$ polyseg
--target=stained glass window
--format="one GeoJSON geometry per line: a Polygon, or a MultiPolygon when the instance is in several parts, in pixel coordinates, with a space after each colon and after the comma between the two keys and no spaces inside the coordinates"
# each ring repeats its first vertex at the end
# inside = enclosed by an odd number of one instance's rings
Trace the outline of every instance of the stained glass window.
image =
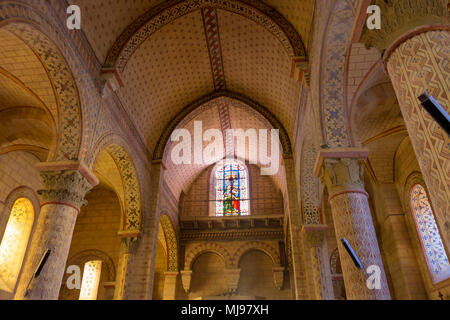
{"type": "Polygon", "coordinates": [[[27,198],[19,198],[14,202],[6,228],[0,246],[0,289],[9,292],[13,292],[21,269],[33,223],[34,215],[34,211],[32,203],[27,198]]]}
{"type": "Polygon", "coordinates": [[[236,161],[228,161],[223,163],[216,169],[215,174],[216,212],[216,216],[242,216],[249,215],[248,175],[246,167],[242,164],[236,161]]]}
{"type": "Polygon", "coordinates": [[[89,261],[85,263],[80,294],[79,300],[96,300],[97,298],[98,291],[100,280],[101,271],[102,265],[102,261],[98,260],[94,261],[89,261]]]}
{"type": "Polygon", "coordinates": [[[433,281],[434,282],[446,279],[450,274],[449,262],[434,216],[430,203],[425,190],[423,186],[417,184],[412,187],[410,195],[410,204],[414,219],[421,243],[433,281]]]}

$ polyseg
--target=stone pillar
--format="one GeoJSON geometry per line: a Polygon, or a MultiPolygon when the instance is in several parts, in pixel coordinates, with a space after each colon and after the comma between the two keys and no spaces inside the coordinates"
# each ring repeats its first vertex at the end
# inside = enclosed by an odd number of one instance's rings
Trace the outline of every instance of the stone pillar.
{"type": "Polygon", "coordinates": [[[444,242],[450,245],[448,237],[449,232],[450,192],[450,172],[449,168],[450,150],[450,141],[447,134],[421,106],[418,97],[426,91],[434,97],[449,114],[450,110],[450,70],[448,66],[450,41],[450,26],[447,0],[394,1],[389,0],[387,4],[381,0],[377,0],[376,4],[380,6],[383,16],[381,30],[365,30],[361,40],[367,47],[376,47],[383,55],[384,65],[390,77],[397,96],[406,126],[432,202],[437,223],[440,229],[444,242]]]}
{"type": "Polygon", "coordinates": [[[139,233],[134,231],[132,232],[124,231],[120,231],[118,234],[121,240],[121,244],[119,260],[118,266],[116,274],[116,286],[114,294],[114,300],[122,300],[126,299],[126,291],[128,271],[128,267],[135,248],[135,245],[139,237],[139,233]]]}
{"type": "Polygon", "coordinates": [[[320,151],[314,172],[320,175],[321,179],[327,186],[329,193],[329,197],[341,261],[348,300],[355,299],[367,300],[376,299],[390,299],[390,295],[371,214],[368,201],[368,195],[364,188],[364,161],[368,154],[367,150],[347,148],[340,149],[325,149],[320,151]],[[380,289],[369,289],[367,285],[368,277],[365,273],[368,267],[373,265],[377,266],[381,272],[380,277],[380,289]],[[357,268],[341,242],[341,238],[346,238],[362,262],[364,270],[357,268]]]}
{"type": "Polygon", "coordinates": [[[87,192],[94,186],[98,184],[98,180],[88,168],[82,163],[73,161],[62,161],[64,162],[42,163],[37,165],[42,177],[45,189],[37,191],[41,198],[41,210],[30,245],[29,252],[24,263],[22,276],[14,299],[47,300],[57,300],[65,270],[65,266],[69,251],[77,216],[82,205],[86,204],[84,198],[87,192]],[[47,249],[52,250],[39,275],[35,278],[35,273],[47,249]]]}
{"type": "Polygon", "coordinates": [[[240,275],[241,269],[226,269],[225,272],[226,281],[227,289],[227,294],[232,295],[236,294],[238,288],[240,277],[240,275]]]}
{"type": "Polygon", "coordinates": [[[295,298],[298,300],[303,300],[308,299],[307,289],[306,285],[305,266],[303,251],[301,245],[302,241],[301,236],[301,227],[302,223],[298,203],[298,197],[294,167],[294,162],[292,158],[284,158],[284,162],[287,186],[287,196],[285,201],[287,201],[288,209],[287,213],[289,222],[289,228],[290,239],[287,239],[290,243],[293,274],[293,279],[295,294],[295,298]]]}
{"type": "Polygon", "coordinates": [[[180,272],[181,274],[182,285],[186,293],[188,293],[190,292],[190,288],[192,277],[193,270],[184,270],[180,272]]]}
{"type": "Polygon", "coordinates": [[[309,249],[312,267],[315,295],[315,299],[320,300],[329,300],[333,299],[333,287],[329,268],[326,267],[328,262],[324,254],[324,250],[325,240],[324,242],[325,235],[324,233],[327,227],[326,225],[304,225],[302,230],[305,236],[309,249]]]}
{"type": "Polygon", "coordinates": [[[180,273],[176,272],[165,272],[164,275],[165,276],[164,281],[163,300],[175,300],[176,296],[176,291],[178,275],[180,273]]]}

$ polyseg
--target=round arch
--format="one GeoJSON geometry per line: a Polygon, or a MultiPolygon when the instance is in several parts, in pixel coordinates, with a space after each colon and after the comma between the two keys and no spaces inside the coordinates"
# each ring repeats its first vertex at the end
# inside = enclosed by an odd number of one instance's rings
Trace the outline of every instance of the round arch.
{"type": "Polygon", "coordinates": [[[281,264],[281,259],[279,253],[270,245],[266,243],[258,241],[253,241],[251,242],[247,242],[240,246],[233,256],[232,260],[230,264],[233,268],[238,268],[240,261],[242,257],[247,251],[254,250],[262,251],[270,257],[273,263],[274,267],[279,267],[281,264]]]}
{"type": "Polygon", "coordinates": [[[261,25],[271,32],[281,43],[286,50],[289,57],[306,57],[306,51],[302,39],[293,26],[279,13],[271,7],[259,1],[243,0],[223,0],[219,1],[205,0],[173,0],[166,1],[152,8],[142,15],[128,26],[117,39],[109,51],[106,58],[104,65],[108,67],[114,67],[122,71],[133,54],[136,49],[148,38],[153,34],[166,25],[183,16],[196,10],[208,7],[225,10],[234,13],[238,14],[255,22],[261,25]]]}
{"type": "Polygon", "coordinates": [[[71,70],[65,58],[53,40],[58,38],[56,28],[50,25],[46,19],[37,11],[26,5],[18,3],[6,3],[0,5],[0,27],[12,33],[24,42],[35,54],[42,64],[48,74],[58,106],[57,133],[57,140],[55,146],[49,151],[48,161],[77,160],[80,155],[82,139],[82,113],[80,99],[78,89],[71,70]]]}
{"type": "Polygon", "coordinates": [[[219,244],[215,243],[210,243],[206,242],[208,243],[203,243],[193,248],[187,253],[185,261],[185,270],[191,270],[193,264],[197,258],[199,256],[204,253],[209,252],[215,253],[221,257],[225,264],[226,268],[230,267],[231,256],[228,251],[224,247],[219,244]]]}
{"type": "Polygon", "coordinates": [[[284,156],[292,156],[292,151],[291,142],[288,133],[282,124],[267,108],[248,98],[240,94],[234,93],[227,91],[217,91],[198,100],[182,109],[182,111],[175,116],[166,127],[164,131],[159,138],[153,153],[153,160],[162,160],[171,135],[176,128],[186,123],[202,112],[210,108],[215,106],[219,103],[227,103],[232,106],[252,110],[257,117],[275,129],[279,129],[279,136],[283,151],[284,156]]]}
{"type": "Polygon", "coordinates": [[[128,151],[123,146],[127,144],[120,136],[112,134],[103,137],[95,144],[94,151],[88,162],[89,168],[93,167],[98,156],[104,149],[112,157],[119,171],[122,180],[124,196],[124,220],[122,224],[122,231],[133,232],[140,232],[142,221],[142,209],[140,185],[135,164],[128,151]]]}

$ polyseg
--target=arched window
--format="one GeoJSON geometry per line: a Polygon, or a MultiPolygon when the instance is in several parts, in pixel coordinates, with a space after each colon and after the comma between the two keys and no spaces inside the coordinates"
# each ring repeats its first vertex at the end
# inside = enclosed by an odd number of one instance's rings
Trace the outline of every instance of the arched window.
{"type": "Polygon", "coordinates": [[[215,195],[216,205],[215,210],[216,216],[244,216],[249,215],[249,200],[248,179],[247,168],[241,162],[229,160],[231,161],[225,161],[216,167],[215,174],[215,195]]]}
{"type": "Polygon", "coordinates": [[[437,282],[448,278],[450,275],[449,261],[438,229],[430,203],[424,187],[420,184],[416,184],[411,188],[410,195],[410,205],[413,215],[414,220],[418,233],[419,237],[433,282],[437,282]]]}
{"type": "Polygon", "coordinates": [[[102,265],[102,260],[96,260],[94,261],[89,261],[85,263],[84,268],[82,281],[79,300],[96,300],[98,292],[100,280],[102,265]]]}
{"type": "Polygon", "coordinates": [[[29,238],[32,228],[34,216],[34,210],[31,201],[25,198],[19,198],[14,202],[6,228],[0,246],[0,289],[9,292],[14,292],[15,286],[20,272],[27,247],[29,238]]]}

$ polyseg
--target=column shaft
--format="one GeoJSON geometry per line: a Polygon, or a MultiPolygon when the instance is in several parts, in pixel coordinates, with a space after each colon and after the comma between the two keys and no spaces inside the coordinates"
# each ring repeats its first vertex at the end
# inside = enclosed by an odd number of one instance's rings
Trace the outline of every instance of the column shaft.
{"type": "Polygon", "coordinates": [[[99,182],[84,165],[77,162],[67,161],[69,162],[43,163],[38,165],[46,189],[37,191],[41,197],[41,209],[36,228],[33,234],[29,252],[24,263],[23,273],[14,299],[49,300],[56,300],[58,297],[72,238],[78,212],[81,206],[85,204],[84,195],[99,182]],[[51,250],[38,276],[36,272],[47,249],[51,250]]]}
{"type": "Polygon", "coordinates": [[[390,299],[390,294],[374,227],[368,201],[368,195],[364,189],[364,160],[368,155],[368,151],[364,149],[343,148],[339,149],[323,149],[316,164],[315,173],[319,173],[322,180],[327,186],[330,195],[329,199],[335,228],[345,285],[348,299],[390,299]],[[363,264],[364,270],[357,268],[349,254],[341,242],[342,238],[346,238],[363,264]],[[370,276],[366,272],[371,265],[377,268],[376,288],[369,288],[368,283],[370,276]]]}

